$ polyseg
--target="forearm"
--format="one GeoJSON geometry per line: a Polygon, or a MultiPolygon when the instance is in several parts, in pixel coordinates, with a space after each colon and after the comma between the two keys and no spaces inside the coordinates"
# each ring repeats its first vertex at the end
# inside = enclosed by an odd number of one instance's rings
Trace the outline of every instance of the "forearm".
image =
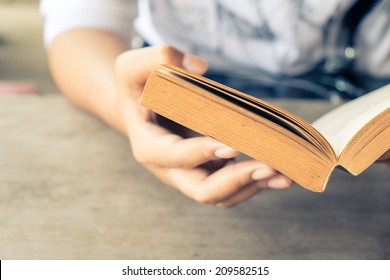
{"type": "Polygon", "coordinates": [[[92,29],[75,29],[60,34],[51,44],[48,49],[48,58],[50,67],[53,77],[61,91],[75,104],[81,108],[99,117],[113,127],[124,133],[125,129],[124,124],[115,106],[116,98],[116,82],[114,68],[115,61],[118,55],[130,48],[123,40],[113,34],[102,30],[92,29]]]}

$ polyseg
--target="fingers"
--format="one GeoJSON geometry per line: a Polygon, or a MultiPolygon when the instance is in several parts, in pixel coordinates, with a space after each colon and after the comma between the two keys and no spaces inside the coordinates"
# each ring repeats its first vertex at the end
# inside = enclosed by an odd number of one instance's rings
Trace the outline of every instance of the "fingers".
{"type": "Polygon", "coordinates": [[[209,204],[218,204],[222,207],[230,207],[247,199],[256,193],[260,189],[269,188],[284,188],[291,185],[292,181],[268,166],[255,160],[233,163],[229,160],[237,156],[239,152],[209,137],[196,137],[185,139],[168,131],[161,127],[151,124],[146,125],[150,128],[146,129],[141,125],[138,132],[133,134],[134,139],[130,140],[133,150],[133,154],[136,160],[152,171],[158,177],[167,184],[177,188],[186,195],[202,203],[209,204]],[[247,187],[252,184],[256,187],[247,187]],[[226,165],[227,160],[230,164],[226,165]]]}
{"type": "MultiPolygon", "coordinates": [[[[263,175],[264,179],[260,179],[246,186],[226,199],[215,205],[223,208],[231,208],[255,195],[259,192],[268,188],[278,189],[282,189],[290,187],[294,183],[292,180],[281,174],[278,174],[272,177],[263,175]]],[[[260,176],[260,171],[255,171],[259,174],[257,176],[260,176]]],[[[257,175],[252,174],[252,178],[257,175]]]]}
{"type": "Polygon", "coordinates": [[[266,188],[259,188],[256,183],[253,183],[246,186],[240,191],[228,198],[216,204],[216,206],[223,208],[230,208],[235,206],[241,202],[248,200],[248,199],[264,189],[266,188]]]}
{"type": "Polygon", "coordinates": [[[207,71],[208,67],[208,65],[206,61],[198,56],[192,54],[186,53],[185,52],[182,62],[182,66],[186,69],[193,72],[201,75],[205,73],[207,71]]]}
{"type": "Polygon", "coordinates": [[[232,207],[248,199],[262,190],[269,188],[275,188],[279,189],[286,188],[292,185],[293,181],[266,165],[257,161],[253,160],[243,162],[233,163],[230,159],[227,165],[213,172],[204,168],[169,168],[159,167],[155,165],[145,166],[150,170],[161,180],[166,184],[174,187],[187,196],[198,202],[209,205],[214,205],[225,208],[232,207]]]}
{"type": "Polygon", "coordinates": [[[283,189],[289,187],[293,184],[292,180],[279,173],[270,167],[257,161],[253,161],[240,162],[224,167],[212,174],[208,173],[204,170],[199,169],[190,171],[188,170],[171,170],[170,175],[175,180],[170,182],[174,186],[186,195],[203,204],[214,205],[225,208],[232,207],[248,199],[264,189],[271,188],[283,189]]]}
{"type": "Polygon", "coordinates": [[[291,179],[287,177],[282,174],[279,174],[269,179],[266,184],[268,188],[277,189],[282,189],[286,188],[290,186],[294,183],[291,179]]]}
{"type": "Polygon", "coordinates": [[[133,154],[137,161],[145,165],[152,164],[166,168],[193,168],[206,163],[212,160],[233,158],[237,156],[239,152],[209,137],[197,137],[184,139],[177,135],[166,133],[167,134],[153,135],[149,135],[149,138],[144,137],[145,141],[131,141],[132,143],[133,154]]]}
{"type": "Polygon", "coordinates": [[[211,174],[203,170],[198,169],[196,171],[183,172],[183,170],[174,170],[170,172],[173,179],[173,185],[180,189],[183,193],[201,203],[214,205],[232,196],[245,186],[254,182],[252,175],[258,171],[263,169],[263,179],[269,178],[275,175],[276,171],[266,165],[256,161],[250,160],[229,165],[211,174]]]}

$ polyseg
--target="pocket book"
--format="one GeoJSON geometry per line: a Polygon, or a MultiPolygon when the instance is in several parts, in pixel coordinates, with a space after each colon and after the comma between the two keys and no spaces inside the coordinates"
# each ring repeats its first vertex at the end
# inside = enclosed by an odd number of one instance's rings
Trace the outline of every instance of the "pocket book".
{"type": "Polygon", "coordinates": [[[356,176],[366,169],[390,148],[390,84],[343,105],[326,114],[312,124],[291,113],[276,106],[203,77],[170,65],[162,65],[153,71],[147,81],[140,101],[142,105],[167,118],[197,132],[211,137],[251,157],[267,164],[290,178],[305,188],[318,192],[323,192],[335,166],[339,166],[356,176]]]}

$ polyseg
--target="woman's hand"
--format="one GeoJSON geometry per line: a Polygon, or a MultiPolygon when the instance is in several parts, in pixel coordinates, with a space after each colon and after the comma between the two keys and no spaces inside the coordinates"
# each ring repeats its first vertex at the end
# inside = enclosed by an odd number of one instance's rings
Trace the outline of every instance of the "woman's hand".
{"type": "Polygon", "coordinates": [[[294,184],[291,180],[263,163],[253,160],[235,162],[234,158],[240,153],[211,138],[197,135],[180,126],[168,121],[159,122],[156,115],[142,106],[138,102],[149,74],[160,64],[165,63],[172,64],[202,75],[207,69],[207,63],[200,58],[189,54],[183,54],[170,46],[158,46],[128,51],[120,55],[116,61],[117,93],[117,106],[126,128],[135,159],[147,168],[166,184],[174,187],[189,197],[199,202],[224,207],[231,207],[249,198],[258,192],[268,187],[275,188],[285,188],[294,184]]]}

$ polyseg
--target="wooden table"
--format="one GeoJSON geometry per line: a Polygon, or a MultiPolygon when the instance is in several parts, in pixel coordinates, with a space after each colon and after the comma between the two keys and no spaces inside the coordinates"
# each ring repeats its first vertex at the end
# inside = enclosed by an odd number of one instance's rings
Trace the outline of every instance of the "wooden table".
{"type": "MultiPolygon", "coordinates": [[[[92,117],[76,109],[59,94],[38,96],[0,96],[0,259],[386,259],[390,257],[390,169],[377,163],[357,178],[341,171],[334,172],[325,194],[313,193],[297,186],[281,191],[266,191],[233,209],[220,209],[216,207],[201,205],[186,198],[172,188],[166,187],[135,162],[131,155],[127,139],[92,117]]],[[[284,101],[279,104],[309,120],[313,120],[331,108],[328,103],[316,101],[284,101]]]]}

